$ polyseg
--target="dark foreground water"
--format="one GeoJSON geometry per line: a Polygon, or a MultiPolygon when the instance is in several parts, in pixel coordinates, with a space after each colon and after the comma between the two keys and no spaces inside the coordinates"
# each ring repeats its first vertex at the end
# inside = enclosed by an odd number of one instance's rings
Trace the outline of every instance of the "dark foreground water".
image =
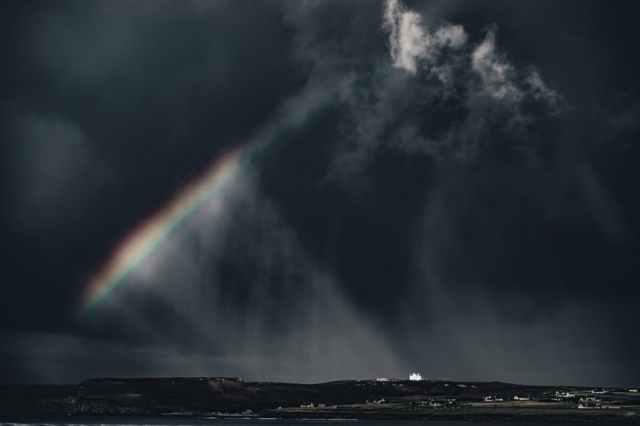
{"type": "Polygon", "coordinates": [[[562,422],[546,421],[534,422],[528,421],[524,422],[516,421],[469,421],[447,420],[365,420],[338,418],[330,419],[297,419],[293,420],[265,418],[186,418],[182,419],[170,418],[116,418],[112,417],[104,418],[94,417],[85,419],[77,418],[68,421],[62,420],[23,422],[0,422],[1,426],[30,426],[34,425],[45,426],[96,426],[100,425],[119,426],[199,426],[207,425],[218,426],[292,426],[327,425],[336,426],[340,425],[361,426],[458,426],[517,425],[521,426],[564,425],[586,424],[607,426],[622,424],[616,421],[562,422]]]}

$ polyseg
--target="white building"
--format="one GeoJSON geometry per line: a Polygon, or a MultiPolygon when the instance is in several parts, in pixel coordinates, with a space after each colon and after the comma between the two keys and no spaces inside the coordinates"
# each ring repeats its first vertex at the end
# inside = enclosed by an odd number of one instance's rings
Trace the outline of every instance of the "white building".
{"type": "Polygon", "coordinates": [[[383,377],[380,377],[376,378],[376,381],[379,382],[389,382],[390,380],[389,378],[383,377]]]}
{"type": "Polygon", "coordinates": [[[494,395],[488,395],[484,397],[484,402],[503,402],[504,400],[503,398],[497,397],[494,395]]]}
{"type": "Polygon", "coordinates": [[[423,379],[422,375],[421,374],[416,372],[412,372],[409,377],[409,380],[412,381],[422,381],[423,379]]]}
{"type": "Polygon", "coordinates": [[[559,399],[571,399],[576,397],[576,394],[572,392],[568,391],[555,391],[555,397],[559,399]]]}
{"type": "Polygon", "coordinates": [[[596,408],[600,408],[602,407],[601,400],[593,397],[589,397],[585,398],[581,398],[579,399],[578,408],[581,409],[596,408]]]}

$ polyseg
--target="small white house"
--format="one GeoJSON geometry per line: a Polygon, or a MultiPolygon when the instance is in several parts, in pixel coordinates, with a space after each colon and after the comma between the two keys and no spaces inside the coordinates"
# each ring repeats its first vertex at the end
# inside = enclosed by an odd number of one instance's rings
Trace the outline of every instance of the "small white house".
{"type": "Polygon", "coordinates": [[[378,377],[377,379],[376,377],[376,382],[389,382],[390,380],[389,378],[383,377],[378,377]]]}
{"type": "Polygon", "coordinates": [[[423,379],[422,375],[420,373],[416,372],[412,372],[409,377],[409,380],[412,381],[422,381],[423,379]]]}
{"type": "Polygon", "coordinates": [[[516,401],[530,401],[530,397],[526,396],[522,396],[516,395],[512,398],[516,401]]]}
{"type": "Polygon", "coordinates": [[[632,389],[628,389],[628,392],[634,393],[638,393],[640,391],[636,388],[630,388],[632,389]]]}
{"type": "Polygon", "coordinates": [[[503,398],[497,397],[494,395],[488,395],[484,397],[484,402],[503,402],[504,400],[503,398]]]}

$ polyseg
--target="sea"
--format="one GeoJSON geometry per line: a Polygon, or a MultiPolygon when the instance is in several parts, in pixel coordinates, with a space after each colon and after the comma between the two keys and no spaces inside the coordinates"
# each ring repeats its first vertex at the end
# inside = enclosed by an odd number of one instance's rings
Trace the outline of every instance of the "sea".
{"type": "MultiPolygon", "coordinates": [[[[575,425],[577,422],[533,421],[470,421],[446,420],[367,420],[343,418],[315,419],[297,419],[251,418],[186,418],[182,419],[170,418],[123,418],[111,417],[105,418],[93,417],[88,419],[75,418],[69,421],[0,422],[1,426],[96,426],[100,425],[119,426],[199,426],[207,425],[218,426],[265,426],[269,425],[278,426],[315,426],[326,425],[336,426],[340,425],[359,426],[451,426],[516,425],[520,426],[565,425],[575,425]]],[[[591,421],[586,424],[595,425],[610,426],[629,423],[616,421],[591,421]]]]}

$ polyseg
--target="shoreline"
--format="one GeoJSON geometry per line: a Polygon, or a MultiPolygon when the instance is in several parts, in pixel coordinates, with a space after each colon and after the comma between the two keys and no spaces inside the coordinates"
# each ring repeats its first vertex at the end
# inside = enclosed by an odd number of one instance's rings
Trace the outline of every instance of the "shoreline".
{"type": "Polygon", "coordinates": [[[259,382],[245,382],[237,378],[199,377],[198,378],[92,379],[76,385],[54,386],[41,385],[0,386],[0,420],[25,421],[39,420],[68,422],[115,419],[133,423],[142,418],[162,420],[188,419],[192,422],[239,421],[271,422],[312,421],[408,421],[412,420],[510,422],[534,421],[544,423],[610,421],[640,424],[640,396],[620,388],[597,389],[566,386],[533,386],[495,382],[409,381],[351,380],[314,384],[259,382]]]}

